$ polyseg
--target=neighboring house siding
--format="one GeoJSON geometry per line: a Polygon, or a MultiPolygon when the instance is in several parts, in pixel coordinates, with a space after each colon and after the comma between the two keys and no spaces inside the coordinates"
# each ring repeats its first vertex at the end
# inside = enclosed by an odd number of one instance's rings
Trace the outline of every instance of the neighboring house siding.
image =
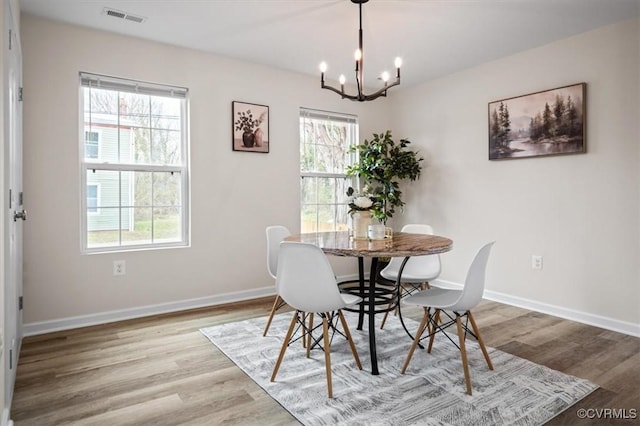
{"type": "MultiPolygon", "coordinates": [[[[133,230],[133,220],[130,209],[123,209],[120,217],[118,197],[122,194],[123,199],[122,206],[130,206],[133,198],[133,183],[129,173],[123,173],[121,180],[118,171],[104,171],[96,170],[95,172],[89,171],[87,175],[87,185],[98,185],[98,206],[97,211],[88,213],[87,220],[87,228],[89,232],[94,231],[117,230],[121,223],[121,230],[133,230]],[[121,188],[118,187],[121,181],[121,188]]],[[[100,135],[99,144],[99,153],[98,162],[115,162],[118,158],[118,146],[120,141],[120,155],[123,160],[132,157],[132,144],[133,131],[128,128],[121,128],[120,139],[118,139],[118,129],[114,127],[100,126],[93,123],[92,131],[98,130],[100,135]]]]}

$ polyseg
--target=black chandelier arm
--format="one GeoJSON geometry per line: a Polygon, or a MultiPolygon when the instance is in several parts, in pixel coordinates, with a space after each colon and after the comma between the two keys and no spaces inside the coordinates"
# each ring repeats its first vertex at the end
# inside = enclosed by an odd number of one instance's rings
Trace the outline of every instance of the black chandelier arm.
{"type": "Polygon", "coordinates": [[[323,80],[321,84],[321,88],[330,90],[340,95],[344,98],[354,99],[355,97],[345,94],[344,92],[333,87],[325,84],[323,80]]]}
{"type": "Polygon", "coordinates": [[[373,100],[379,97],[386,97],[386,91],[390,88],[400,84],[400,79],[398,78],[392,83],[386,85],[377,91],[369,95],[365,94],[360,91],[357,95],[351,95],[344,92],[326,84],[322,80],[321,84],[321,88],[330,90],[340,95],[342,98],[360,102],[373,100]]]}
{"type": "Polygon", "coordinates": [[[393,83],[389,84],[385,84],[385,86],[377,91],[369,95],[364,95],[362,96],[366,99],[363,100],[373,100],[381,96],[386,96],[386,91],[390,88],[396,86],[400,84],[400,80],[398,77],[393,83]]]}

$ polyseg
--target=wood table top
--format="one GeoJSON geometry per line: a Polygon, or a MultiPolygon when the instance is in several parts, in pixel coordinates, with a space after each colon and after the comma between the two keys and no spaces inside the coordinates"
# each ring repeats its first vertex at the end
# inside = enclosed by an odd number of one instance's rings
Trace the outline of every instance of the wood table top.
{"type": "Polygon", "coordinates": [[[333,232],[304,233],[286,237],[285,241],[301,242],[314,244],[320,247],[325,253],[337,256],[364,257],[400,257],[438,254],[452,250],[453,241],[447,238],[435,235],[395,232],[392,239],[376,240],[355,240],[350,237],[348,231],[333,232]]]}

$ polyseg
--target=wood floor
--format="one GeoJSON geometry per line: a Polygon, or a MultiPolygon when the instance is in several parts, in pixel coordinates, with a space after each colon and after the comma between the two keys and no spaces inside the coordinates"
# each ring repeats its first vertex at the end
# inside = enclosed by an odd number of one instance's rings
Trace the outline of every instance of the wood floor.
{"type": "MultiPolygon", "coordinates": [[[[211,344],[198,330],[203,327],[268,314],[273,298],[258,300],[158,316],[25,338],[20,356],[11,415],[17,425],[89,424],[102,425],[294,425],[298,422],[211,344]]],[[[579,420],[575,412],[579,408],[636,409],[640,416],[640,339],[493,302],[483,301],[474,312],[486,344],[532,361],[597,383],[600,388],[575,406],[551,421],[552,425],[568,425],[637,424],[638,420],[579,420]]],[[[410,316],[420,317],[417,311],[410,316]]]]}

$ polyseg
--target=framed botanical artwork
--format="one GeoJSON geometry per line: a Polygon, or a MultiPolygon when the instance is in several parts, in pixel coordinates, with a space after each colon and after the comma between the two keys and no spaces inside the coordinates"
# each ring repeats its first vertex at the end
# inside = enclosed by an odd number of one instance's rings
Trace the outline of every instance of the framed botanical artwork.
{"type": "Polygon", "coordinates": [[[581,153],[586,152],[586,83],[576,84],[492,102],[488,103],[489,143],[489,160],[494,160],[581,153]]]}
{"type": "Polygon", "coordinates": [[[233,101],[232,104],[232,146],[234,151],[239,151],[269,153],[269,106],[233,101]]]}

